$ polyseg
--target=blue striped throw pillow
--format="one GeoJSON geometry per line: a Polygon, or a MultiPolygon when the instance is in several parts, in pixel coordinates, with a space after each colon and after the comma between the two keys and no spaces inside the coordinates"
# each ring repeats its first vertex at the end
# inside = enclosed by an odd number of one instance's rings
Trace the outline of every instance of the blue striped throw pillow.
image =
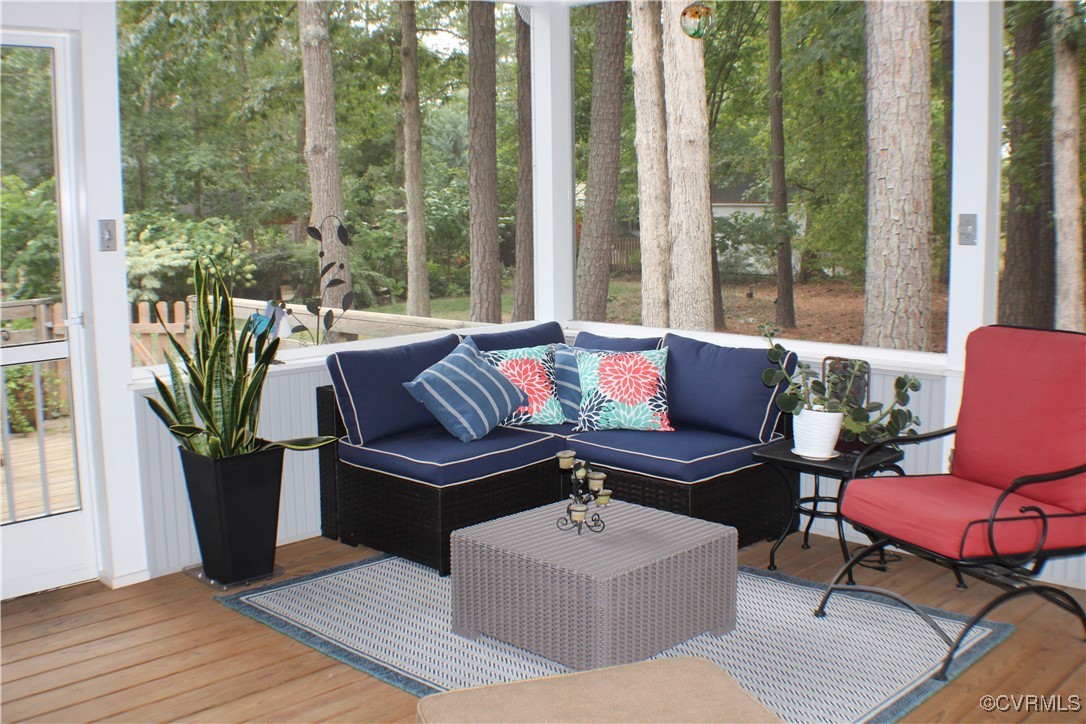
{"type": "Polygon", "coordinates": [[[481,439],[515,410],[528,404],[527,396],[498,370],[483,360],[474,342],[468,337],[446,357],[422,372],[414,380],[402,384],[414,398],[423,404],[452,435],[464,442],[481,439]]]}

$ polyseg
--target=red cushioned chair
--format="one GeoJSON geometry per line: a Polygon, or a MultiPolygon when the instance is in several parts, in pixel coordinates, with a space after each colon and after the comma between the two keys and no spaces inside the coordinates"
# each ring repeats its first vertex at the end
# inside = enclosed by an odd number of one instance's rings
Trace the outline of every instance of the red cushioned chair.
{"type": "Polygon", "coordinates": [[[1086,631],[1086,614],[1077,600],[1061,589],[1032,581],[1050,558],[1079,555],[1086,552],[1086,334],[993,326],[976,329],[967,340],[963,395],[957,426],[913,437],[879,441],[865,449],[861,457],[887,444],[910,445],[956,433],[950,474],[852,479],[841,492],[841,515],[873,542],[857,552],[835,577],[814,614],[825,617],[828,600],[836,592],[854,590],[890,596],[920,614],[950,648],[936,679],[944,679],[955,653],[971,627],[1002,603],[1025,593],[1035,593],[1079,617],[1086,631]],[[919,608],[889,590],[840,584],[861,560],[892,545],[953,569],[963,587],[962,572],[1006,589],[973,618],[954,641],[919,608]]]}

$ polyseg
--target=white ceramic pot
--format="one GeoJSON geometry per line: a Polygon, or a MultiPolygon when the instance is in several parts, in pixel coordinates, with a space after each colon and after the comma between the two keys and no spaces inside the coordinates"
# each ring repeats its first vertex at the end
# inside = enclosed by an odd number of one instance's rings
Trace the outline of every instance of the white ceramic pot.
{"type": "Polygon", "coordinates": [[[843,423],[843,413],[804,409],[793,417],[794,452],[798,455],[814,459],[828,459],[835,456],[835,448],[843,423]]]}

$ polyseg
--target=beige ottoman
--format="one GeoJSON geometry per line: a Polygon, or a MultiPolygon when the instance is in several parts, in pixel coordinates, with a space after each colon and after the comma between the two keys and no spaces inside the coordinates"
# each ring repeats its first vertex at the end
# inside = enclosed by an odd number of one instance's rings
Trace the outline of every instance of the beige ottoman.
{"type": "Polygon", "coordinates": [[[453,691],[426,696],[418,702],[417,721],[430,724],[452,722],[774,722],[780,719],[709,660],[680,656],[562,675],[453,691]]]}

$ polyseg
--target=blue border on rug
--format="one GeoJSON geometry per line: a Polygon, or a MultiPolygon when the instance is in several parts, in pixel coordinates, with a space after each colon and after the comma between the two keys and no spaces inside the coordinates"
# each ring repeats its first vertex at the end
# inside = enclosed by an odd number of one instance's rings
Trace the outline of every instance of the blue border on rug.
{"type": "MultiPolygon", "coordinates": [[[[949,668],[946,681],[940,681],[931,676],[885,707],[872,713],[868,721],[879,722],[890,722],[898,720],[953,680],[966,669],[1009,637],[1016,628],[1011,624],[983,619],[977,623],[991,630],[983,639],[968,649],[957,653],[949,668]]],[[[825,591],[829,585],[812,581],[778,571],[772,571],[744,566],[738,566],[739,571],[817,590],[825,591]]],[[[876,602],[904,609],[909,608],[893,597],[881,596],[864,591],[850,591],[846,589],[840,593],[850,597],[876,602]]],[[[931,616],[966,624],[972,616],[927,606],[917,605],[919,609],[931,616]]]]}
{"type": "MultiPolygon", "coordinates": [[[[395,557],[385,554],[378,554],[370,557],[317,572],[215,598],[224,605],[337,660],[415,696],[422,697],[442,690],[405,675],[375,659],[346,650],[341,646],[277,616],[267,613],[243,600],[246,596],[265,593],[353,569],[376,564],[395,557]]],[[[879,722],[897,720],[927,699],[1007,638],[1015,630],[1012,624],[984,620],[980,622],[991,631],[968,649],[956,655],[945,683],[929,677],[883,708],[871,712],[865,720],[879,722]]],[[[828,585],[780,572],[739,565],[739,572],[816,590],[825,590],[828,585]]],[[[899,601],[862,591],[843,591],[844,595],[901,608],[908,608],[899,601]]],[[[972,617],[936,608],[919,606],[927,614],[963,623],[972,617]]]]}
{"type": "Polygon", "coordinates": [[[336,574],[348,570],[376,564],[394,557],[386,554],[378,554],[367,558],[309,574],[228,595],[216,596],[216,600],[226,606],[300,642],[332,658],[348,665],[415,696],[422,697],[442,690],[409,677],[375,659],[352,652],[335,643],[331,642],[277,616],[268,613],[242,600],[246,596],[268,592],[336,574]]]}

